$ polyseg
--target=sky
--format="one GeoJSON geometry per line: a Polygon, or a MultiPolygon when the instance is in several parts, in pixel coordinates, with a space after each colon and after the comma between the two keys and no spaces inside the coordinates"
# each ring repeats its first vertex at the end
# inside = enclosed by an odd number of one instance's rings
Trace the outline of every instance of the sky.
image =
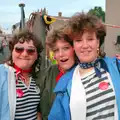
{"type": "Polygon", "coordinates": [[[62,16],[69,17],[73,15],[74,13],[83,11],[86,12],[95,7],[95,6],[99,6],[103,8],[104,11],[105,9],[105,0],[0,0],[0,26],[6,30],[11,29],[13,24],[14,24],[20,21],[21,15],[21,13],[19,5],[20,3],[24,3],[25,5],[24,9],[25,11],[25,17],[28,18],[31,13],[40,10],[42,7],[42,9],[46,8],[48,10],[48,14],[53,16],[57,16],[58,14],[58,12],[62,12],[62,16]]]}

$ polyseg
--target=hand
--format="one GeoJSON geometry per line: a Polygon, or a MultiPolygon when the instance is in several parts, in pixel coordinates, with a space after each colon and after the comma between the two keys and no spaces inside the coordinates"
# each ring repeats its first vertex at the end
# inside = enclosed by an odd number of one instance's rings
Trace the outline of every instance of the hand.
{"type": "Polygon", "coordinates": [[[116,58],[120,60],[120,54],[116,54],[116,58]]]}
{"type": "Polygon", "coordinates": [[[42,120],[42,116],[40,112],[37,112],[37,120],[42,120]]]}

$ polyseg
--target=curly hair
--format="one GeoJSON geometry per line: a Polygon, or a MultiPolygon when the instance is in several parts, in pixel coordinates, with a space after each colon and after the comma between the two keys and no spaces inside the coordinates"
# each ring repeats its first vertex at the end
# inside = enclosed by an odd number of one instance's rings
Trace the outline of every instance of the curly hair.
{"type": "Polygon", "coordinates": [[[62,40],[63,39],[67,42],[72,46],[73,46],[73,42],[72,39],[68,36],[69,35],[65,33],[64,30],[66,26],[64,26],[66,25],[62,26],[59,28],[50,30],[47,35],[46,39],[46,43],[49,47],[50,49],[54,49],[53,48],[55,45],[57,40],[62,40]]]}
{"type": "Polygon", "coordinates": [[[69,19],[68,23],[66,29],[67,27],[66,31],[68,35],[69,34],[70,37],[71,35],[72,40],[76,34],[81,34],[81,36],[84,32],[85,31],[94,31],[96,34],[97,39],[101,40],[100,41],[100,47],[104,41],[104,39],[106,35],[106,29],[104,25],[103,26],[102,22],[97,16],[93,15],[92,15],[88,13],[85,14],[84,12],[80,13],[77,13],[69,19]]]}
{"type": "MultiPolygon", "coordinates": [[[[34,45],[35,46],[37,50],[38,56],[37,60],[35,62],[32,67],[32,76],[35,77],[36,77],[36,69],[40,70],[38,69],[40,69],[41,59],[41,53],[43,49],[42,43],[40,41],[34,34],[26,30],[24,30],[19,33],[14,35],[12,39],[10,40],[9,45],[10,52],[13,53],[12,52],[14,48],[15,44],[19,43],[17,42],[24,43],[25,41],[28,42],[32,40],[34,45]]],[[[9,59],[10,65],[13,66],[12,53],[11,55],[9,59]]]]}
{"type": "MultiPolygon", "coordinates": [[[[53,50],[53,49],[55,46],[57,41],[59,40],[63,40],[67,42],[73,47],[73,41],[69,35],[65,32],[66,30],[67,24],[64,25],[56,29],[53,29],[48,32],[46,39],[46,43],[51,50],[53,50]]],[[[78,59],[75,53],[74,52],[75,62],[79,61],[78,60],[78,59]]]]}

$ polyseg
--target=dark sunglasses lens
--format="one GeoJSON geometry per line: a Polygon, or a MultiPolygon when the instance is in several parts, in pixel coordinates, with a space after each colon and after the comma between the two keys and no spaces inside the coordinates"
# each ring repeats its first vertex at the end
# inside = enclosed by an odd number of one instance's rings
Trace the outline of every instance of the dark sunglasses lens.
{"type": "Polygon", "coordinates": [[[30,54],[34,54],[35,53],[35,49],[27,49],[27,53],[30,54]]]}
{"type": "Polygon", "coordinates": [[[16,47],[15,50],[17,53],[22,53],[24,50],[24,48],[16,47]]]}

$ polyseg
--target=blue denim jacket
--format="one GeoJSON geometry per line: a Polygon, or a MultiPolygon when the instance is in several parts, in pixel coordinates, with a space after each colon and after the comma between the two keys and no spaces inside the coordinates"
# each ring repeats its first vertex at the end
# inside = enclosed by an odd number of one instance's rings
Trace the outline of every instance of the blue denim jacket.
{"type": "Polygon", "coordinates": [[[2,63],[0,66],[0,120],[10,120],[9,110],[8,95],[8,77],[7,79],[8,73],[7,68],[5,68],[5,67],[2,63]]]}
{"type": "MultiPolygon", "coordinates": [[[[50,113],[48,117],[48,120],[71,120],[70,108],[69,106],[70,100],[71,86],[72,82],[72,78],[75,67],[73,68],[71,68],[73,69],[69,71],[63,76],[61,78],[56,86],[55,90],[54,91],[56,94],[56,98],[51,109],[50,113]]],[[[116,100],[118,109],[118,116],[119,120],[120,120],[120,74],[118,70],[118,68],[116,64],[116,58],[113,58],[105,57],[105,60],[101,59],[102,65],[103,68],[110,73],[112,80],[115,91],[116,100]]]]}

